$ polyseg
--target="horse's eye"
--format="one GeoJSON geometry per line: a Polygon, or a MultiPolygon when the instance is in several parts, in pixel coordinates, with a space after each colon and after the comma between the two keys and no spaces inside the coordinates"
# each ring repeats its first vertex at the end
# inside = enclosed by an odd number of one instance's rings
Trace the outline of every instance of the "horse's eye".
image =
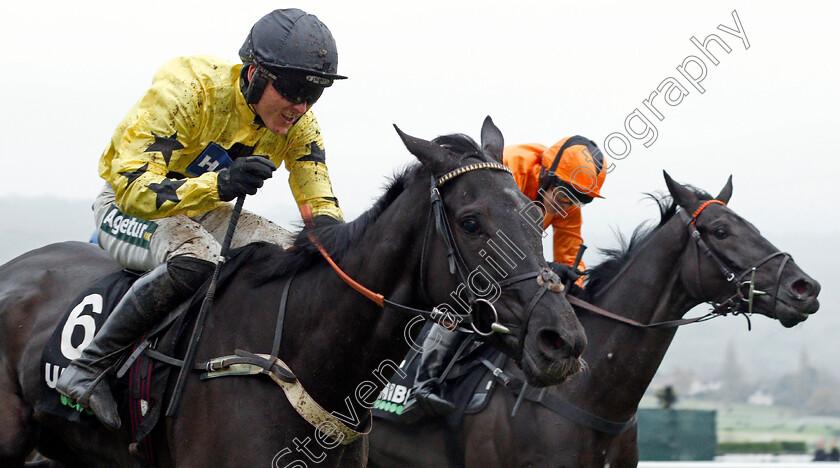
{"type": "Polygon", "coordinates": [[[729,235],[727,231],[723,229],[719,228],[714,231],[714,236],[718,239],[725,239],[729,235]]]}
{"type": "Polygon", "coordinates": [[[481,230],[481,225],[475,218],[469,217],[464,219],[460,222],[462,229],[466,232],[470,234],[478,234],[481,230]]]}

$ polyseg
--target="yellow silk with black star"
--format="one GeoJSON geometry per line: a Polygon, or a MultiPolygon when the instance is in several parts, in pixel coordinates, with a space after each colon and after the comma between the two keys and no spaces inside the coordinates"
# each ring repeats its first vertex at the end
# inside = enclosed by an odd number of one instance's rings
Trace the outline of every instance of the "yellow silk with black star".
{"type": "Polygon", "coordinates": [[[194,216],[210,211],[224,203],[219,198],[217,187],[218,172],[224,165],[218,163],[220,153],[229,161],[240,156],[265,155],[278,167],[284,165],[289,172],[289,186],[298,205],[310,204],[314,216],[327,215],[341,220],[343,216],[333,192],[325,161],[324,145],[319,126],[311,110],[302,116],[285,135],[277,136],[255,121],[255,115],[245,101],[239,86],[240,64],[233,64],[211,56],[194,56],[174,59],[166,64],[155,74],[152,86],[120,122],[100,160],[99,175],[113,186],[118,206],[123,212],[144,219],[156,219],[182,214],[194,216]]]}

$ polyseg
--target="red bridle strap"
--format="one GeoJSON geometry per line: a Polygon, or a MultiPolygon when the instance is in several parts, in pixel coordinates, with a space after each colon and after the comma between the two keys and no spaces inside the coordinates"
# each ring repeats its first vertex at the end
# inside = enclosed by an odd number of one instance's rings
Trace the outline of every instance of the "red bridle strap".
{"type": "Polygon", "coordinates": [[[692,224],[696,223],[697,218],[703,210],[711,204],[720,204],[724,206],[727,204],[723,202],[718,200],[709,200],[704,203],[693,213],[692,218],[692,224]]]}

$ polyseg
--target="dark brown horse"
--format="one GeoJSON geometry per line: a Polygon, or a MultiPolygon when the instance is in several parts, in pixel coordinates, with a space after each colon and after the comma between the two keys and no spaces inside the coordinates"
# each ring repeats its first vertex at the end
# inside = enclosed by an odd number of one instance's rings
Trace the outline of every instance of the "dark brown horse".
{"type": "MultiPolygon", "coordinates": [[[[500,467],[634,467],[638,461],[637,430],[633,420],[641,399],[662,360],[676,332],[676,327],[648,328],[621,322],[576,307],[590,343],[583,355],[589,369],[566,382],[547,390],[538,404],[539,392],[529,392],[514,416],[510,417],[518,396],[508,388],[497,389],[486,411],[466,417],[461,431],[455,432],[436,421],[412,428],[378,420],[371,438],[371,465],[379,467],[433,467],[437,466],[500,467]],[[562,407],[563,416],[545,406],[562,407]]],[[[669,204],[660,198],[661,222],[654,230],[637,230],[626,248],[608,252],[610,259],[590,271],[583,299],[627,319],[647,325],[678,320],[690,309],[704,302],[711,302],[719,312],[748,311],[752,300],[752,311],[779,320],[784,327],[792,327],[817,311],[820,285],[759,234],[758,230],[722,203],[708,202],[711,196],[673,182],[665,173],[667,185],[675,203],[669,204]],[[752,266],[755,270],[753,297],[749,292],[752,266]]],[[[730,180],[715,200],[728,202],[732,189],[730,180]]],[[[511,363],[504,371],[521,379],[521,372],[511,363]]]]}
{"type": "MultiPolygon", "coordinates": [[[[406,146],[421,162],[396,178],[382,198],[367,212],[348,224],[303,230],[289,252],[269,245],[254,246],[249,259],[218,291],[196,354],[199,362],[239,350],[268,354],[272,351],[283,286],[293,273],[279,354],[318,403],[337,418],[340,414],[352,429],[363,430],[368,409],[410,346],[405,339],[415,338],[421,327],[416,315],[387,304],[465,313],[452,303],[474,304],[473,316],[479,324],[494,321],[514,331],[508,335],[493,334],[488,339],[522,365],[530,383],[554,385],[579,370],[579,356],[586,338],[568,302],[548,287],[555,282],[543,258],[540,237],[531,227],[510,216],[528,203],[501,164],[502,135],[488,118],[483,126],[481,147],[463,135],[449,136],[430,142],[399,133],[406,146]],[[504,242],[518,255],[506,281],[496,281],[483,273],[487,242],[504,242]],[[347,286],[324,260],[307,233],[312,232],[343,270],[356,281],[387,298],[384,309],[347,286]]],[[[32,448],[68,466],[134,466],[138,461],[128,453],[129,433],[111,433],[101,427],[83,427],[34,410],[38,393],[40,355],[45,343],[73,299],[93,280],[120,269],[104,252],[89,244],[64,242],[26,253],[0,268],[0,467],[22,466],[32,448]]],[[[366,459],[366,440],[362,437],[349,444],[338,444],[339,438],[316,430],[293,409],[279,387],[266,376],[229,377],[200,381],[196,372],[189,380],[178,418],[165,420],[152,434],[161,467],[362,466],[366,459]]]]}

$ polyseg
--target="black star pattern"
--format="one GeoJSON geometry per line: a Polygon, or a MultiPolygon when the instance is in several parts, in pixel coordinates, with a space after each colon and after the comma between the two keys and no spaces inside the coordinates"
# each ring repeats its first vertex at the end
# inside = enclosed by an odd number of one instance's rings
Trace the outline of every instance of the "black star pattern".
{"type": "Polygon", "coordinates": [[[248,146],[241,143],[234,143],[228,151],[227,149],[228,154],[232,159],[236,159],[240,157],[252,156],[255,146],[248,146]]]}
{"type": "Polygon", "coordinates": [[[316,141],[312,141],[309,147],[310,149],[310,154],[297,159],[299,161],[312,161],[318,163],[325,164],[325,151],[318,145],[316,141]]]}
{"type": "Polygon", "coordinates": [[[183,149],[184,147],[177,139],[177,130],[171,137],[161,137],[152,132],[155,140],[144,152],[161,152],[164,158],[166,165],[168,166],[173,151],[183,149]]]}
{"type": "Polygon", "coordinates": [[[176,192],[178,188],[186,182],[185,180],[179,180],[179,181],[168,179],[164,179],[160,184],[154,183],[148,185],[148,188],[157,194],[156,203],[156,209],[160,209],[164,202],[171,201],[177,204],[180,200],[176,192]]]}
{"type": "Polygon", "coordinates": [[[141,176],[147,171],[148,167],[148,162],[142,166],[134,171],[130,172],[126,171],[127,172],[119,172],[119,174],[127,178],[128,180],[127,186],[132,184],[135,180],[141,176]]]}

